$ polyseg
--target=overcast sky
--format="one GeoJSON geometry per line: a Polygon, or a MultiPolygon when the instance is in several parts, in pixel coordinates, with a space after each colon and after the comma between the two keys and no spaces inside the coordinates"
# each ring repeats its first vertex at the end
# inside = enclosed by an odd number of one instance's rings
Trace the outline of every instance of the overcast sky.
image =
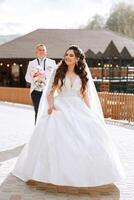
{"type": "MultiPolygon", "coordinates": [[[[39,28],[78,28],[82,25],[86,24],[89,18],[96,14],[99,14],[103,16],[108,16],[109,12],[113,5],[117,3],[123,1],[121,0],[0,0],[0,35],[13,34],[24,34],[39,28]]],[[[134,4],[134,0],[123,0],[125,2],[134,4]]]]}

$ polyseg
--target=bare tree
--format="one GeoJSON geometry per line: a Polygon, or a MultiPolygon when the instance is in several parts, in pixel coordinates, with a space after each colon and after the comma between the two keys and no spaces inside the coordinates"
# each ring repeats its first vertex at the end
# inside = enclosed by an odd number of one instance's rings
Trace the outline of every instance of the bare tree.
{"type": "Polygon", "coordinates": [[[104,21],[103,17],[97,14],[93,16],[92,20],[89,20],[87,24],[84,28],[87,29],[94,29],[92,30],[102,29],[104,26],[104,21]]]}
{"type": "Polygon", "coordinates": [[[120,3],[116,5],[115,5],[108,19],[107,19],[105,27],[113,31],[121,33],[129,37],[130,37],[134,38],[134,5],[128,5],[124,3],[120,3]]]}

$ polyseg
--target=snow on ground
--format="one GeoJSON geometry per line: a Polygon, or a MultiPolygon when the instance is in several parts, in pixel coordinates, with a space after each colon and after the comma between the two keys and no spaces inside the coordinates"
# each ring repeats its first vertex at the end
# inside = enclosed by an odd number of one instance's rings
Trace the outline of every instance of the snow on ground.
{"type": "Polygon", "coordinates": [[[1,101],[0,106],[0,151],[4,151],[8,149],[10,149],[27,142],[32,132],[32,130],[34,126],[34,114],[33,107],[31,106],[27,106],[18,104],[6,103],[2,103],[1,101]]]}

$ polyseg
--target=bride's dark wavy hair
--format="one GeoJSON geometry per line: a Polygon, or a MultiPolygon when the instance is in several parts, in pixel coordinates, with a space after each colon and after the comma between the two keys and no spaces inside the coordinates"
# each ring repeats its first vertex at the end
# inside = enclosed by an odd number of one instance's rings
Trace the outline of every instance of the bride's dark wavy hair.
{"type": "MultiPolygon", "coordinates": [[[[88,78],[87,77],[86,67],[85,60],[85,56],[81,49],[77,46],[73,45],[71,46],[66,50],[65,55],[68,50],[73,50],[73,51],[75,55],[78,60],[78,62],[76,65],[75,63],[74,72],[80,77],[82,85],[80,90],[83,96],[84,94],[84,93],[87,87],[88,78]]],[[[64,58],[59,65],[56,71],[56,74],[54,79],[53,86],[57,86],[60,80],[61,85],[60,83],[60,87],[59,89],[61,89],[61,87],[62,87],[64,83],[64,79],[68,70],[68,67],[64,60],[64,58]]]]}

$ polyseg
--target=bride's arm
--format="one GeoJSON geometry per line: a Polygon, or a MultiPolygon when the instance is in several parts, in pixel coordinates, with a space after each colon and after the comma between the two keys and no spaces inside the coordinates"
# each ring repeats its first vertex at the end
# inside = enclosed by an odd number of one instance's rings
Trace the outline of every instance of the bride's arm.
{"type": "Polygon", "coordinates": [[[90,104],[89,99],[87,92],[86,91],[83,95],[83,99],[88,108],[90,108],[90,104]]]}
{"type": "Polygon", "coordinates": [[[54,103],[54,94],[57,87],[53,87],[50,91],[48,95],[47,95],[48,109],[48,114],[51,114],[53,110],[54,108],[55,110],[54,103]]]}

